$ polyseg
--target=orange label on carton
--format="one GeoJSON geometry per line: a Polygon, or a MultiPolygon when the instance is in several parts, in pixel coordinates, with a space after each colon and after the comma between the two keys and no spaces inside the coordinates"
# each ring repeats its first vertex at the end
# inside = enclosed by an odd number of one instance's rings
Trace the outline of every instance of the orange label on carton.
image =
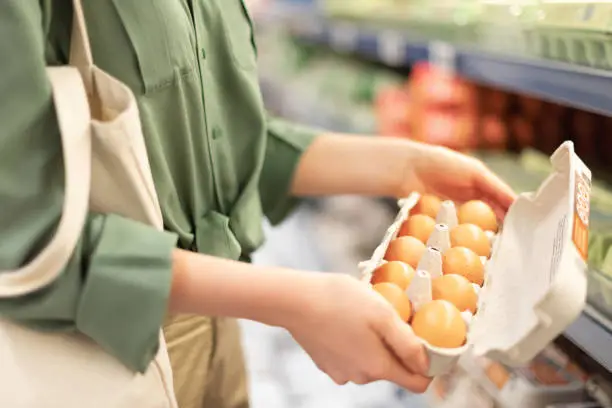
{"type": "Polygon", "coordinates": [[[574,213],[572,239],[583,260],[587,261],[588,255],[589,215],[590,217],[590,200],[591,184],[589,179],[580,172],[576,172],[575,178],[574,213]]]}

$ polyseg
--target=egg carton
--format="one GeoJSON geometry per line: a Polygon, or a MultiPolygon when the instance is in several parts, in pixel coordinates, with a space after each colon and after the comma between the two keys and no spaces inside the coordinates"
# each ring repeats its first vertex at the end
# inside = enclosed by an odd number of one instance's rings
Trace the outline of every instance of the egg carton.
{"type": "Polygon", "coordinates": [[[461,358],[458,366],[492,396],[500,408],[540,408],[557,402],[573,402],[582,401],[586,393],[585,382],[562,366],[555,363],[545,355],[550,351],[546,350],[533,359],[528,366],[515,369],[509,369],[505,366],[493,362],[485,358],[461,358]],[[567,382],[556,384],[543,384],[530,368],[538,365],[552,365],[551,372],[563,378],[567,382]]]}
{"type": "MultiPolygon", "coordinates": [[[[469,328],[465,345],[459,348],[448,349],[432,346],[423,340],[430,362],[429,375],[433,377],[449,372],[469,349],[475,356],[484,356],[511,366],[524,365],[540,352],[578,317],[586,303],[588,235],[590,203],[591,172],[575,153],[573,143],[569,141],[564,143],[551,155],[552,171],[536,192],[520,194],[509,210],[498,235],[490,237],[492,244],[491,257],[485,262],[485,282],[479,292],[478,309],[474,316],[462,314],[469,328]]],[[[450,247],[448,232],[457,222],[453,204],[445,201],[437,217],[438,224],[428,243],[428,249],[418,265],[414,279],[406,290],[415,310],[431,299],[431,280],[441,276],[441,254],[450,247]]],[[[384,257],[390,242],[397,237],[399,229],[419,200],[419,194],[415,193],[399,201],[399,212],[370,259],[359,264],[359,270],[363,281],[369,285],[374,270],[385,262],[384,257]]]]}

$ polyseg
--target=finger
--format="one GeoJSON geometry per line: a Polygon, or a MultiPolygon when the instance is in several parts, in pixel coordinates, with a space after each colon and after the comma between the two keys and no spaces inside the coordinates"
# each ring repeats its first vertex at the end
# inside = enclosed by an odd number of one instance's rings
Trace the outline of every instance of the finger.
{"type": "Polygon", "coordinates": [[[328,370],[324,371],[332,381],[336,384],[340,386],[346,385],[349,381],[345,374],[339,371],[335,370],[328,370]]]}
{"type": "Polygon", "coordinates": [[[482,193],[483,197],[492,207],[499,218],[503,220],[504,217],[509,208],[516,198],[516,194],[512,188],[487,168],[485,166],[485,170],[477,172],[477,187],[482,193]]]}
{"type": "Polygon", "coordinates": [[[348,382],[348,380],[343,377],[330,377],[334,382],[336,384],[340,386],[343,386],[347,384],[348,382]]]}
{"type": "Polygon", "coordinates": [[[409,391],[416,393],[424,393],[427,389],[433,379],[420,375],[411,373],[390,355],[389,357],[393,360],[388,365],[387,372],[383,379],[390,381],[409,391]]]}
{"type": "Polygon", "coordinates": [[[402,365],[414,373],[422,375],[426,375],[429,368],[429,363],[426,351],[424,345],[417,337],[412,330],[413,329],[399,318],[394,319],[393,324],[390,324],[383,333],[383,339],[390,350],[399,360],[402,365]]]}

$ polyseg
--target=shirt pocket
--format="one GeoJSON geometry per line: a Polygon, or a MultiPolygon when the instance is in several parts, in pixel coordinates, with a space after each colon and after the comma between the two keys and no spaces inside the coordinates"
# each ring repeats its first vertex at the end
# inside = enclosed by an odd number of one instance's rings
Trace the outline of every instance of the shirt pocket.
{"type": "Polygon", "coordinates": [[[194,31],[186,10],[179,1],[161,0],[112,0],[136,56],[145,93],[151,93],[161,89],[173,83],[177,76],[189,74],[194,70],[196,64],[195,39],[194,31]]]}
{"type": "Polygon", "coordinates": [[[244,69],[251,70],[256,67],[256,46],[254,37],[252,21],[243,0],[224,0],[222,5],[223,25],[226,38],[228,39],[230,51],[235,62],[238,66],[244,69]]]}

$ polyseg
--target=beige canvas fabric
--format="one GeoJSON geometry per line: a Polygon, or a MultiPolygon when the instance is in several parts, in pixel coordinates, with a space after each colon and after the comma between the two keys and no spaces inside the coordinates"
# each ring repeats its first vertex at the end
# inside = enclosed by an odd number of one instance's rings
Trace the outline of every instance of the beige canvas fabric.
{"type": "Polygon", "coordinates": [[[164,333],[173,370],[175,392],[180,408],[249,408],[249,387],[239,325],[235,319],[215,317],[216,318],[192,315],[179,315],[166,318],[164,325],[164,333]]]}
{"type": "MultiPolygon", "coordinates": [[[[65,169],[65,198],[62,216],[54,236],[45,249],[31,262],[19,269],[0,273],[0,297],[15,297],[34,292],[55,280],[72,254],[89,210],[115,213],[162,228],[162,219],[143,139],[136,100],[128,87],[95,66],[93,62],[82,9],[81,0],[73,0],[75,12],[70,66],[48,68],[61,135],[65,169]]],[[[171,370],[163,335],[160,330],[160,350],[144,375],[133,373],[85,336],[74,334],[40,333],[0,319],[0,407],[21,408],[176,408],[171,370]]]]}

